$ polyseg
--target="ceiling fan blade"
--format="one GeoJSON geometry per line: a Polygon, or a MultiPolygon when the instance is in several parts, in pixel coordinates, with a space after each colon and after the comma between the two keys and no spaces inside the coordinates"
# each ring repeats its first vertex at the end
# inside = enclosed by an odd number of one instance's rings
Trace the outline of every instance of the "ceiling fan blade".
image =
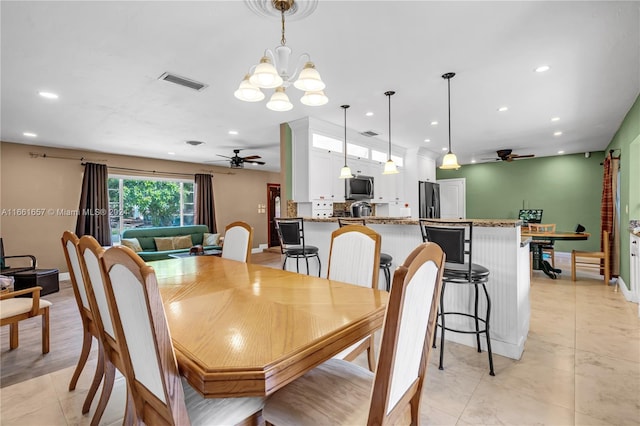
{"type": "Polygon", "coordinates": [[[252,156],[241,157],[246,161],[255,159],[259,159],[262,157],[258,155],[250,155],[252,156]]]}
{"type": "Polygon", "coordinates": [[[218,156],[231,159],[232,158],[234,157],[225,156],[227,155],[215,154],[218,156]]]}
{"type": "Polygon", "coordinates": [[[513,158],[531,158],[536,156],[534,154],[524,155],[519,155],[515,154],[517,155],[513,155],[513,158]]]}
{"type": "Polygon", "coordinates": [[[250,164],[260,165],[264,165],[267,164],[263,161],[259,161],[251,160],[249,161],[245,161],[250,164]]]}

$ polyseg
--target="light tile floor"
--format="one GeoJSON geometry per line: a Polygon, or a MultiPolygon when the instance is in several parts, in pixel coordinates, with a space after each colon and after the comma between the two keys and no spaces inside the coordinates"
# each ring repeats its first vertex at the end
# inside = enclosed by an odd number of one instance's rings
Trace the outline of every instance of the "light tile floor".
{"type": "MultiPolygon", "coordinates": [[[[472,348],[452,343],[445,345],[445,370],[437,369],[438,349],[433,352],[423,392],[421,418],[423,425],[640,425],[640,323],[637,305],[627,302],[615,286],[604,286],[599,276],[583,274],[575,284],[571,281],[566,257],[558,256],[558,266],[566,272],[557,280],[551,280],[538,271],[534,273],[531,288],[531,326],[523,357],[517,361],[494,355],[496,377],[489,376],[486,353],[479,354],[472,348]]],[[[92,365],[84,370],[75,392],[68,392],[67,388],[73,367],[22,382],[2,389],[0,400],[0,424],[5,425],[88,425],[96,403],[88,416],[82,416],[80,411],[92,374],[92,365]]],[[[116,381],[115,390],[101,424],[106,425],[121,424],[125,398],[125,380],[120,376],[116,381]]],[[[271,264],[278,268],[277,260],[271,264]]],[[[364,366],[364,358],[358,361],[364,366]]]]}

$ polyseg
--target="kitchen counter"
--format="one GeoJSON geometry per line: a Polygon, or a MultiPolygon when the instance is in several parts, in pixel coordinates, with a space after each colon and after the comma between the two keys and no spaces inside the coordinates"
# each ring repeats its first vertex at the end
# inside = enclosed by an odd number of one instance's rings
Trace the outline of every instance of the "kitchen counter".
{"type": "MultiPolygon", "coordinates": [[[[471,221],[474,227],[490,227],[513,228],[520,226],[522,226],[522,221],[514,219],[433,219],[429,219],[444,223],[455,223],[463,221],[471,221]]],[[[414,218],[392,217],[369,216],[356,219],[365,219],[367,223],[374,224],[413,225],[419,225],[419,220],[414,218]]],[[[339,219],[352,219],[349,217],[339,217],[321,218],[305,217],[304,222],[333,222],[337,223],[339,219]]]]}
{"type": "MultiPolygon", "coordinates": [[[[470,219],[474,223],[473,236],[473,262],[487,267],[491,272],[487,286],[492,301],[491,328],[492,349],[494,353],[516,359],[521,357],[529,328],[530,307],[529,302],[530,271],[529,266],[529,238],[521,238],[521,221],[509,219],[470,219]]],[[[365,216],[366,224],[382,236],[382,252],[390,254],[393,258],[392,270],[404,262],[409,253],[423,241],[418,225],[418,220],[409,218],[365,216]]],[[[318,247],[322,265],[321,276],[326,276],[328,263],[331,233],[338,228],[338,218],[304,218],[305,243],[318,247]]],[[[445,295],[445,303],[454,311],[466,311],[473,306],[473,298],[468,286],[449,286],[445,295]]],[[[472,335],[456,333],[447,333],[446,339],[470,346],[475,346],[475,339],[472,335]]],[[[454,324],[458,319],[446,320],[455,328],[469,328],[469,324],[463,323],[467,318],[460,319],[461,323],[454,324]]],[[[311,274],[317,274],[316,262],[310,262],[311,274]]],[[[288,260],[287,270],[295,270],[295,261],[288,260]]],[[[384,288],[385,281],[382,272],[379,281],[380,288],[384,288]]],[[[479,311],[484,312],[485,308],[483,300],[480,300],[479,311]]]]}

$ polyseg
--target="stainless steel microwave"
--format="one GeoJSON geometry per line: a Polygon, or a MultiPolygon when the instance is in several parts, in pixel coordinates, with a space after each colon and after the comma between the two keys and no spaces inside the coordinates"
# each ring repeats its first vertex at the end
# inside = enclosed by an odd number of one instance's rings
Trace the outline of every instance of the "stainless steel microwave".
{"type": "Polygon", "coordinates": [[[370,176],[357,175],[352,178],[348,180],[346,185],[347,195],[347,200],[366,200],[374,198],[374,178],[370,176]]]}

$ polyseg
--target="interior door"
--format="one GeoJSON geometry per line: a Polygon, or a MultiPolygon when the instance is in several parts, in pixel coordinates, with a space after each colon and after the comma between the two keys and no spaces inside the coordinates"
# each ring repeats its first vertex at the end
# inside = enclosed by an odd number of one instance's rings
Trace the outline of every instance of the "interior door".
{"type": "Polygon", "coordinates": [[[267,195],[268,204],[267,208],[268,214],[268,237],[269,247],[279,246],[279,241],[276,230],[274,218],[281,217],[281,208],[280,185],[269,183],[267,185],[268,197],[267,195]]]}
{"type": "Polygon", "coordinates": [[[446,179],[437,181],[440,185],[440,217],[444,219],[466,218],[465,190],[466,186],[465,178],[461,178],[457,179],[446,179]]]}

